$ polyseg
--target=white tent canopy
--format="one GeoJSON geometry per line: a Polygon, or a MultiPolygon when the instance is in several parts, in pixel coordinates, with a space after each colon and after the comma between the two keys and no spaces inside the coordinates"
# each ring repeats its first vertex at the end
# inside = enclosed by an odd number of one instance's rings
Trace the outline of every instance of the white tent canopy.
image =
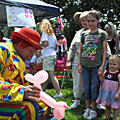
{"type": "Polygon", "coordinates": [[[60,9],[57,7],[46,3],[38,0],[0,0],[0,24],[5,25],[7,24],[6,8],[6,5],[15,6],[23,7],[28,8],[33,10],[34,15],[36,23],[41,21],[41,19],[46,18],[51,18],[57,16],[61,15],[60,14],[60,9]]]}

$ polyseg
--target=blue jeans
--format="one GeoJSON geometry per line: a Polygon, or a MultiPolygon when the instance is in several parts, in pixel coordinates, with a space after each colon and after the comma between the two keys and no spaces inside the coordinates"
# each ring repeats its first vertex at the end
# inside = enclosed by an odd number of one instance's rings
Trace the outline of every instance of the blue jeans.
{"type": "Polygon", "coordinates": [[[83,71],[83,77],[84,91],[84,96],[86,100],[90,100],[94,102],[95,102],[97,98],[99,93],[100,81],[98,77],[98,72],[99,66],[97,67],[91,68],[82,66],[84,67],[82,67],[83,71]]]}

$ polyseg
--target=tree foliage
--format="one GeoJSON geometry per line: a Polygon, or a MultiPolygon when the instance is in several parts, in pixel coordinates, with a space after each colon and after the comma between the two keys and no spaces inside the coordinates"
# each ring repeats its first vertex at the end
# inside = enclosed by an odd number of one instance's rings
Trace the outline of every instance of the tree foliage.
{"type": "Polygon", "coordinates": [[[64,29],[64,34],[66,37],[68,41],[68,46],[69,46],[74,36],[75,32],[75,31],[79,30],[79,26],[78,26],[74,23],[73,16],[76,11],[84,11],[94,9],[99,11],[101,15],[101,27],[104,28],[104,26],[107,22],[111,22],[115,24],[117,27],[117,29],[120,29],[120,0],[42,0],[45,2],[50,4],[55,5],[59,7],[61,11],[61,15],[60,15],[62,19],[65,26],[64,29]]]}

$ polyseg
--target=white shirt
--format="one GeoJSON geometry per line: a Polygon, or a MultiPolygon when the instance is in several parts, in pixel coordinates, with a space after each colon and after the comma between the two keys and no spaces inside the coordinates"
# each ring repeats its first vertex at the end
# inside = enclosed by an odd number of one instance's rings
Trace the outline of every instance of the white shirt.
{"type": "Polygon", "coordinates": [[[35,63],[40,64],[38,63],[42,62],[42,60],[43,56],[41,56],[37,58],[35,54],[34,54],[31,59],[30,62],[31,63],[37,64],[35,63]]]}
{"type": "Polygon", "coordinates": [[[48,41],[48,46],[47,47],[43,47],[43,50],[42,48],[41,52],[43,56],[44,57],[56,55],[56,53],[55,48],[58,43],[57,42],[56,36],[54,34],[50,35],[48,35],[48,34],[44,32],[42,33],[41,42],[46,41],[48,41]]]}
{"type": "Polygon", "coordinates": [[[79,48],[78,47],[80,46],[77,46],[80,45],[82,32],[85,30],[83,28],[79,30],[75,35],[72,41],[69,49],[68,58],[72,58],[77,54],[78,55],[79,48]],[[77,45],[75,44],[79,44],[77,45]]]}

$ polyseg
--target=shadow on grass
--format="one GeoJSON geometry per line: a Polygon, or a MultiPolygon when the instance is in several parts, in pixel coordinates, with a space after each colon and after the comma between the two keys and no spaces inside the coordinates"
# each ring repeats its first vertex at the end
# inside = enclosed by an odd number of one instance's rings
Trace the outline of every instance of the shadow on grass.
{"type": "MultiPolygon", "coordinates": [[[[83,96],[80,101],[80,106],[77,107],[77,108],[69,110],[70,109],[66,109],[66,114],[65,119],[68,120],[88,120],[83,117],[83,115],[84,111],[85,112],[84,110],[86,109],[85,105],[85,101],[83,96]]],[[[93,119],[94,120],[104,120],[103,115],[105,115],[105,110],[100,109],[102,110],[97,110],[98,115],[97,118],[93,119]]],[[[66,98],[69,96],[65,96],[66,98]]],[[[72,96],[70,99],[71,101],[72,96]]],[[[66,102],[68,102],[70,104],[67,100],[66,102]]]]}
{"type": "MultiPolygon", "coordinates": [[[[85,107],[85,102],[84,97],[82,97],[80,102],[80,106],[77,107],[77,108],[69,110],[70,109],[66,109],[65,116],[65,120],[86,120],[88,119],[83,118],[83,114],[85,111],[83,110],[87,109],[85,107]]],[[[68,83],[68,85],[66,81],[64,81],[64,87],[65,88],[61,89],[62,94],[63,92],[63,97],[61,98],[57,98],[54,100],[59,101],[65,101],[69,107],[70,106],[71,106],[73,102],[72,100],[74,99],[73,92],[73,83],[72,78],[68,83]]],[[[98,115],[97,118],[93,119],[94,120],[104,120],[105,118],[105,110],[97,110],[98,115]]],[[[49,83],[49,87],[48,92],[52,97],[55,93],[55,91],[52,85],[52,84],[49,83]]],[[[60,86],[61,84],[61,80],[59,80],[60,86]]]]}
{"type": "MultiPolygon", "coordinates": [[[[85,104],[84,99],[81,99],[81,103],[80,106],[77,107],[77,108],[69,110],[67,108],[66,113],[65,119],[68,120],[74,120],[72,119],[77,120],[88,120],[83,117],[83,113],[86,111],[83,111],[87,108],[85,108],[85,104]],[[70,116],[70,114],[71,114],[71,115],[70,116]]],[[[105,119],[101,117],[105,114],[105,111],[103,110],[97,110],[98,115],[97,118],[93,119],[94,120],[103,120],[105,119]]]]}

